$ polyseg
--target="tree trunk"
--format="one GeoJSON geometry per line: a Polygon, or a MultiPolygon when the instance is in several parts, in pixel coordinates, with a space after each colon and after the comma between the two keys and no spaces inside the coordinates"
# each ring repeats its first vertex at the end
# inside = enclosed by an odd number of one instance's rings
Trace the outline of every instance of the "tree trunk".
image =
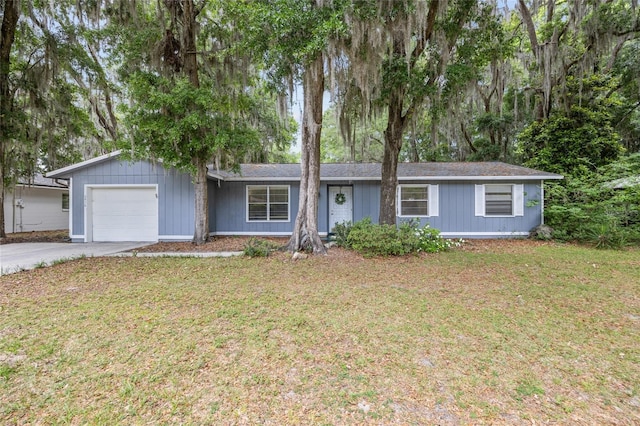
{"type": "Polygon", "coordinates": [[[382,167],[379,224],[396,225],[396,197],[397,175],[397,167],[399,154],[402,146],[402,140],[405,124],[405,118],[402,114],[404,95],[404,89],[396,88],[392,93],[389,100],[389,113],[387,126],[384,133],[385,139],[385,146],[382,167]]]}
{"type": "Polygon", "coordinates": [[[206,242],[209,237],[208,199],[207,170],[206,160],[202,159],[195,159],[196,172],[194,184],[195,210],[195,226],[193,243],[198,245],[206,242]]]}
{"type": "Polygon", "coordinates": [[[191,84],[196,88],[200,87],[199,82],[196,43],[196,11],[194,8],[193,0],[186,0],[183,5],[184,11],[184,27],[183,40],[185,53],[184,54],[184,72],[188,77],[191,84]]]}
{"type": "Polygon", "coordinates": [[[2,26],[0,30],[0,237],[5,237],[5,227],[4,204],[6,174],[5,163],[5,147],[8,142],[9,134],[9,124],[13,100],[11,94],[9,86],[10,58],[12,46],[15,39],[16,28],[20,13],[19,8],[19,2],[12,0],[5,0],[4,5],[4,13],[2,21],[2,26]]]}
{"type": "Polygon", "coordinates": [[[307,66],[303,78],[304,104],[302,126],[301,175],[299,201],[299,207],[292,235],[287,245],[287,250],[291,251],[304,250],[312,250],[314,254],[326,254],[326,250],[318,232],[318,206],[320,179],[320,141],[322,121],[322,108],[324,88],[324,75],[323,58],[320,54],[314,61],[307,66]]]}
{"type": "MultiPolygon", "coordinates": [[[[209,240],[208,200],[207,177],[207,160],[206,155],[196,155],[192,160],[196,169],[196,173],[194,177],[195,215],[195,225],[193,243],[197,245],[202,244],[209,240]]],[[[195,88],[200,88],[199,81],[196,47],[196,11],[194,8],[193,0],[187,0],[183,2],[184,26],[183,34],[184,54],[184,72],[187,76],[191,85],[195,88]]]]}

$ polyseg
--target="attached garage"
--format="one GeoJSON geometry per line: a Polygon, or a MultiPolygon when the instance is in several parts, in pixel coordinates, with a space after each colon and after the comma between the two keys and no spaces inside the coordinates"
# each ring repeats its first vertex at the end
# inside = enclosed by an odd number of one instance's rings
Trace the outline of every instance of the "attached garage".
{"type": "Polygon", "coordinates": [[[158,241],[158,192],[157,185],[87,185],[85,189],[86,241],[106,242],[125,241],[158,241]]]}

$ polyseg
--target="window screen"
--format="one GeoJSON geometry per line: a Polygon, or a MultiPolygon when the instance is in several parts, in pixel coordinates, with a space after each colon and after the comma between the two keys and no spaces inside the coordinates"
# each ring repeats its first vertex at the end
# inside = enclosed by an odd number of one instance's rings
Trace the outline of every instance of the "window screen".
{"type": "Polygon", "coordinates": [[[428,185],[400,185],[400,216],[428,216],[428,185]]]}
{"type": "Polygon", "coordinates": [[[509,216],[513,215],[513,185],[507,184],[494,184],[490,185],[485,185],[485,215],[490,216],[509,216]]]}
{"type": "Polygon", "coordinates": [[[266,186],[247,186],[247,217],[249,221],[289,221],[289,186],[266,186]]]}

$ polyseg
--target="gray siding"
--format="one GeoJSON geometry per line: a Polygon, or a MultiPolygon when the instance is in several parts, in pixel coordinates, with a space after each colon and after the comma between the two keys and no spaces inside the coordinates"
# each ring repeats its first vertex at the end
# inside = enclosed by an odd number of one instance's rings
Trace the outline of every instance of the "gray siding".
{"type": "MultiPolygon", "coordinates": [[[[222,234],[290,234],[292,230],[298,208],[299,190],[299,183],[294,181],[282,182],[222,182],[218,183],[211,181],[210,186],[210,218],[212,232],[222,234]],[[290,220],[286,222],[247,222],[246,217],[246,186],[262,184],[279,185],[290,185],[290,220]]],[[[513,184],[524,184],[524,216],[516,217],[475,217],[475,184],[497,183],[494,181],[403,181],[402,184],[421,183],[435,184],[439,186],[439,216],[420,219],[423,225],[428,223],[433,227],[441,230],[444,234],[451,233],[461,237],[504,236],[513,233],[525,233],[541,223],[541,193],[540,182],[528,182],[508,180],[502,182],[513,184]]],[[[373,181],[332,181],[322,183],[320,187],[318,219],[318,228],[321,233],[328,233],[328,186],[333,185],[351,185],[353,189],[353,220],[358,221],[369,216],[375,224],[379,219],[380,183],[373,181]]],[[[405,217],[399,218],[398,223],[410,219],[405,217]]]]}
{"type": "MultiPolygon", "coordinates": [[[[299,181],[280,182],[222,182],[218,183],[210,181],[210,194],[214,194],[210,199],[210,219],[212,232],[220,234],[268,234],[272,233],[285,234],[291,234],[299,205],[299,181]],[[289,222],[247,222],[246,217],[246,186],[251,185],[290,185],[290,201],[289,222]]],[[[379,186],[376,182],[359,182],[351,184],[347,182],[336,182],[332,181],[329,185],[353,185],[354,207],[354,222],[370,216],[374,222],[378,220],[379,186]]],[[[322,183],[320,187],[318,217],[318,229],[320,233],[328,233],[328,184],[322,183]]]]}
{"type": "Polygon", "coordinates": [[[214,197],[210,201],[210,210],[215,210],[215,214],[209,217],[214,225],[210,225],[214,232],[221,235],[230,234],[253,234],[257,235],[264,234],[291,234],[298,208],[299,192],[299,182],[290,181],[278,182],[224,182],[217,183],[210,180],[210,187],[214,186],[214,197]],[[251,185],[290,185],[289,194],[290,198],[289,207],[289,221],[257,222],[248,222],[246,215],[246,186],[251,185]]]}
{"type": "Polygon", "coordinates": [[[353,190],[353,221],[357,222],[369,216],[375,224],[378,221],[379,211],[380,187],[378,183],[371,181],[357,181],[353,182],[343,181],[332,181],[329,183],[323,183],[321,186],[319,208],[319,225],[318,223],[319,232],[328,232],[329,213],[328,186],[352,186],[353,190]]]}
{"type": "Polygon", "coordinates": [[[160,236],[188,236],[194,233],[194,189],[189,175],[173,169],[167,170],[159,164],[146,161],[127,162],[115,158],[75,171],[72,175],[72,199],[73,219],[71,235],[77,237],[85,234],[84,223],[84,193],[86,185],[128,185],[157,184],[158,189],[159,227],[158,232],[160,236]]]}
{"type": "MultiPolygon", "coordinates": [[[[477,181],[443,180],[402,181],[401,184],[438,184],[439,215],[420,219],[422,224],[428,223],[433,227],[441,230],[445,236],[478,237],[506,236],[528,232],[541,223],[541,181],[521,181],[506,179],[494,180],[477,181]],[[475,216],[475,184],[506,183],[524,185],[524,216],[512,217],[487,217],[475,216]]],[[[161,164],[148,161],[128,162],[115,157],[78,168],[69,173],[72,185],[70,190],[72,218],[70,234],[78,240],[85,235],[85,185],[157,185],[158,191],[159,224],[158,235],[170,239],[184,238],[190,240],[194,230],[194,189],[190,176],[174,169],[165,169],[161,164]]],[[[290,234],[294,224],[299,202],[299,180],[285,181],[222,181],[210,180],[208,188],[210,232],[214,234],[249,235],[290,234]],[[289,221],[248,222],[247,217],[247,185],[289,185],[289,221]]],[[[358,221],[368,216],[377,223],[379,214],[380,190],[379,180],[368,180],[322,181],[320,186],[318,218],[318,230],[325,235],[328,231],[329,202],[328,189],[331,185],[351,185],[353,189],[353,220],[358,221]]],[[[409,219],[399,217],[398,222],[409,219]]]]}
{"type": "MultiPolygon", "coordinates": [[[[433,227],[438,229],[443,233],[468,233],[467,236],[496,233],[504,234],[528,232],[541,223],[541,182],[527,182],[506,180],[500,182],[514,184],[524,184],[524,216],[512,217],[487,217],[475,216],[475,185],[497,183],[496,181],[474,181],[470,182],[450,181],[428,182],[439,185],[439,216],[420,219],[422,224],[428,223],[433,227]]],[[[407,219],[399,218],[399,222],[407,219]]],[[[416,183],[426,183],[424,182],[412,182],[416,183]]]]}

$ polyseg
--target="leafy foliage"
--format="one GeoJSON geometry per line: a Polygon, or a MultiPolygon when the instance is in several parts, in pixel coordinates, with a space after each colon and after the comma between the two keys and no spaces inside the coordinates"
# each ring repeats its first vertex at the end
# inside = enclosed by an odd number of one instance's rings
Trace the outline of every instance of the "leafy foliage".
{"type": "Polygon", "coordinates": [[[335,225],[332,231],[331,239],[337,246],[346,248],[350,248],[348,240],[348,237],[354,225],[352,221],[344,221],[346,222],[339,223],[335,225]]]}
{"type": "Polygon", "coordinates": [[[250,238],[245,244],[243,251],[244,255],[250,257],[267,257],[273,252],[280,248],[276,243],[266,240],[255,238],[250,238]]]}
{"type": "Polygon", "coordinates": [[[137,101],[132,106],[124,108],[136,151],[142,155],[153,155],[176,167],[195,173],[193,158],[211,158],[220,153],[226,154],[225,158],[241,160],[248,151],[260,149],[260,137],[257,131],[249,125],[243,114],[251,105],[252,100],[246,95],[236,99],[218,92],[213,84],[203,80],[200,87],[195,87],[185,78],[168,79],[149,73],[138,72],[131,77],[130,82],[132,97],[137,101]]]}
{"type": "Polygon", "coordinates": [[[427,225],[420,227],[419,221],[412,221],[404,222],[399,226],[384,224],[374,224],[369,217],[355,223],[347,222],[335,225],[333,238],[337,245],[343,247],[355,250],[366,257],[379,256],[399,256],[414,253],[435,253],[448,250],[453,247],[461,246],[463,240],[453,241],[444,239],[440,235],[440,231],[427,225]]]}
{"type": "Polygon", "coordinates": [[[541,122],[534,122],[526,128],[519,136],[519,153],[522,157],[526,166],[551,172],[576,175],[589,171],[594,171],[598,168],[618,159],[623,150],[618,136],[611,125],[611,116],[604,108],[594,109],[573,105],[568,113],[560,112],[555,113],[549,118],[541,122]]]}
{"type": "Polygon", "coordinates": [[[619,248],[631,243],[640,242],[640,183],[638,182],[640,174],[640,154],[635,154],[598,169],[596,173],[587,173],[576,176],[568,175],[563,183],[550,184],[546,192],[547,198],[545,212],[546,223],[554,229],[554,238],[565,240],[576,240],[590,243],[599,248],[619,248]]]}

